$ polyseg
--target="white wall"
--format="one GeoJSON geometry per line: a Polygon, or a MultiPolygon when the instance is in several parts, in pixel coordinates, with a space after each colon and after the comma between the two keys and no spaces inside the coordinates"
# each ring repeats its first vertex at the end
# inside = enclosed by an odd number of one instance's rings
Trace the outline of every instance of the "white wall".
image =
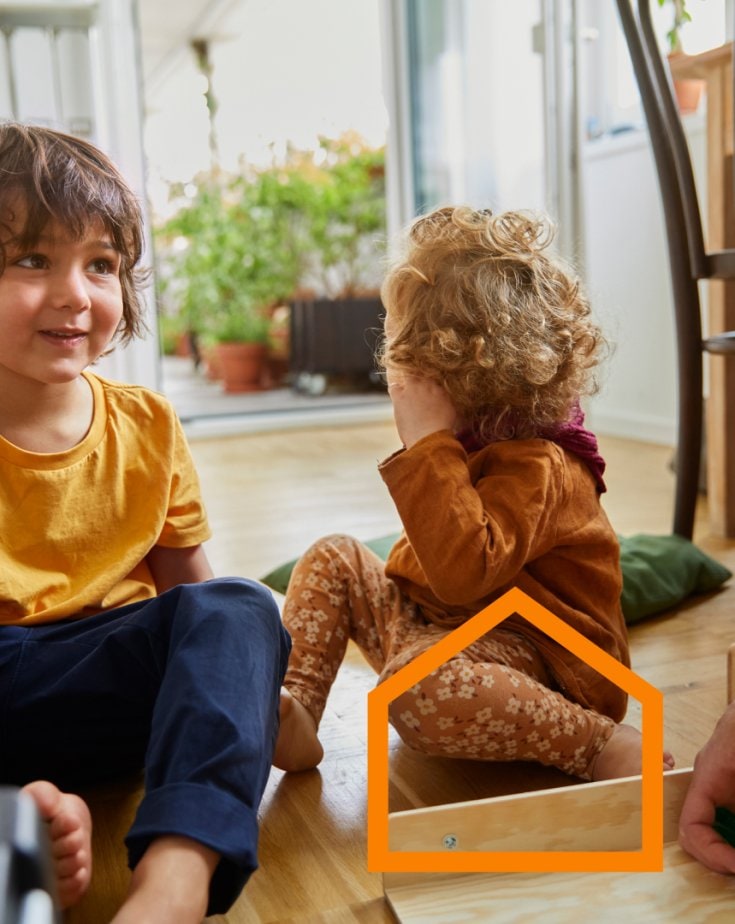
{"type": "MultiPolygon", "coordinates": [[[[586,280],[593,307],[615,349],[603,372],[602,392],[589,403],[589,419],[596,432],[672,445],[676,437],[676,365],[673,308],[663,216],[650,146],[646,131],[635,131],[586,145],[583,179],[586,238],[586,280]]],[[[688,118],[688,131],[695,162],[700,198],[706,197],[703,166],[705,154],[704,119],[701,114],[688,118]]]]}
{"type": "Polygon", "coordinates": [[[590,421],[598,432],[668,443],[673,440],[673,422],[675,411],[674,346],[666,247],[655,176],[650,151],[642,132],[634,135],[602,140],[584,153],[584,207],[586,234],[586,271],[588,291],[597,317],[614,345],[614,352],[606,367],[601,392],[590,404],[590,421]]]}

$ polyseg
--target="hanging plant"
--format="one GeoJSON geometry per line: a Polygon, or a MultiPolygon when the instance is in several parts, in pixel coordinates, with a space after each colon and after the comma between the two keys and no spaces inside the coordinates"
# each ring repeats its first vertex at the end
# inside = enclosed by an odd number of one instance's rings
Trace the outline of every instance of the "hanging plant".
{"type": "Polygon", "coordinates": [[[666,36],[670,53],[681,53],[683,50],[681,40],[681,30],[688,23],[692,21],[692,17],[686,7],[686,0],[658,0],[659,7],[663,7],[669,5],[673,6],[674,14],[673,22],[671,28],[667,31],[666,36]]]}

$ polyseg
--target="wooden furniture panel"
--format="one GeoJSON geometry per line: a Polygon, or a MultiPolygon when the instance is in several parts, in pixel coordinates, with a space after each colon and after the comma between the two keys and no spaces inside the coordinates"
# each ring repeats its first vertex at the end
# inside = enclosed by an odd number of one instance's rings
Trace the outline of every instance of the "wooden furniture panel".
{"type": "Polygon", "coordinates": [[[611,874],[605,873],[511,874],[483,877],[462,876],[388,891],[387,896],[398,921],[404,924],[429,924],[433,922],[469,924],[491,921],[495,924],[583,924],[618,924],[622,921],[668,924],[675,922],[696,922],[700,924],[724,924],[732,920],[735,903],[735,881],[711,872],[690,859],[674,842],[664,848],[665,866],[662,873],[611,874]]]}
{"type": "MultiPolygon", "coordinates": [[[[384,875],[384,892],[398,920],[404,924],[495,922],[513,924],[543,920],[545,924],[587,924],[590,919],[618,924],[623,919],[669,924],[673,921],[722,922],[731,920],[735,906],[735,879],[711,872],[687,855],[676,843],[679,813],[691,778],[690,768],[664,774],[664,871],[641,873],[578,873],[450,874],[390,873],[384,875]]],[[[545,791],[390,815],[392,849],[432,849],[445,831],[457,832],[466,849],[499,850],[634,850],[640,843],[640,777],[545,791]]]]}

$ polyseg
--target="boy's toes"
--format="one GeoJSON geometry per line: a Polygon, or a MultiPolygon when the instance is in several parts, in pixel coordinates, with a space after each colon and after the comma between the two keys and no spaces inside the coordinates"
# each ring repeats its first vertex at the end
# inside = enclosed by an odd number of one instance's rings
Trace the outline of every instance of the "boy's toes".
{"type": "Polygon", "coordinates": [[[57,814],[63,794],[53,783],[43,780],[39,780],[28,784],[23,787],[22,791],[31,796],[42,819],[48,822],[57,814]]]}
{"type": "Polygon", "coordinates": [[[63,910],[71,907],[78,902],[89,886],[91,878],[91,865],[86,865],[78,868],[72,875],[57,878],[57,896],[60,908],[63,910]]]}
{"type": "Polygon", "coordinates": [[[59,905],[63,910],[76,903],[88,887],[91,879],[91,841],[92,819],[86,803],[77,795],[60,791],[54,784],[46,781],[36,781],[24,787],[24,791],[34,799],[40,815],[47,825],[54,868],[59,905]]]}

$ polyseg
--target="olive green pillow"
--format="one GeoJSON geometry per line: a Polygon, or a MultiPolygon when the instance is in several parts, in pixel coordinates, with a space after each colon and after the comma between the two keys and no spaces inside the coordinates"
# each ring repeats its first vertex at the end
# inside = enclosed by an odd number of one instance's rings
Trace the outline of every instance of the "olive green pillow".
{"type": "MultiPolygon", "coordinates": [[[[298,559],[294,559],[279,566],[260,579],[263,584],[280,593],[285,594],[292,570],[298,559]]],[[[387,535],[362,542],[371,549],[382,559],[386,559],[391,548],[399,537],[400,532],[387,535]]]]}
{"type": "MultiPolygon", "coordinates": [[[[623,586],[621,602],[626,623],[631,624],[672,607],[692,594],[713,591],[733,575],[730,571],[686,539],[676,535],[660,535],[637,534],[629,537],[619,537],[621,567],[623,575],[623,586]]],[[[280,566],[261,579],[263,583],[280,593],[285,593],[296,558],[280,566]]],[[[395,533],[364,542],[384,560],[400,534],[395,533]]]]}
{"type": "Polygon", "coordinates": [[[623,583],[621,602],[626,622],[630,624],[674,606],[693,594],[710,592],[716,589],[732,576],[731,572],[688,540],[676,535],[656,535],[638,534],[628,537],[619,537],[623,583]]]}

